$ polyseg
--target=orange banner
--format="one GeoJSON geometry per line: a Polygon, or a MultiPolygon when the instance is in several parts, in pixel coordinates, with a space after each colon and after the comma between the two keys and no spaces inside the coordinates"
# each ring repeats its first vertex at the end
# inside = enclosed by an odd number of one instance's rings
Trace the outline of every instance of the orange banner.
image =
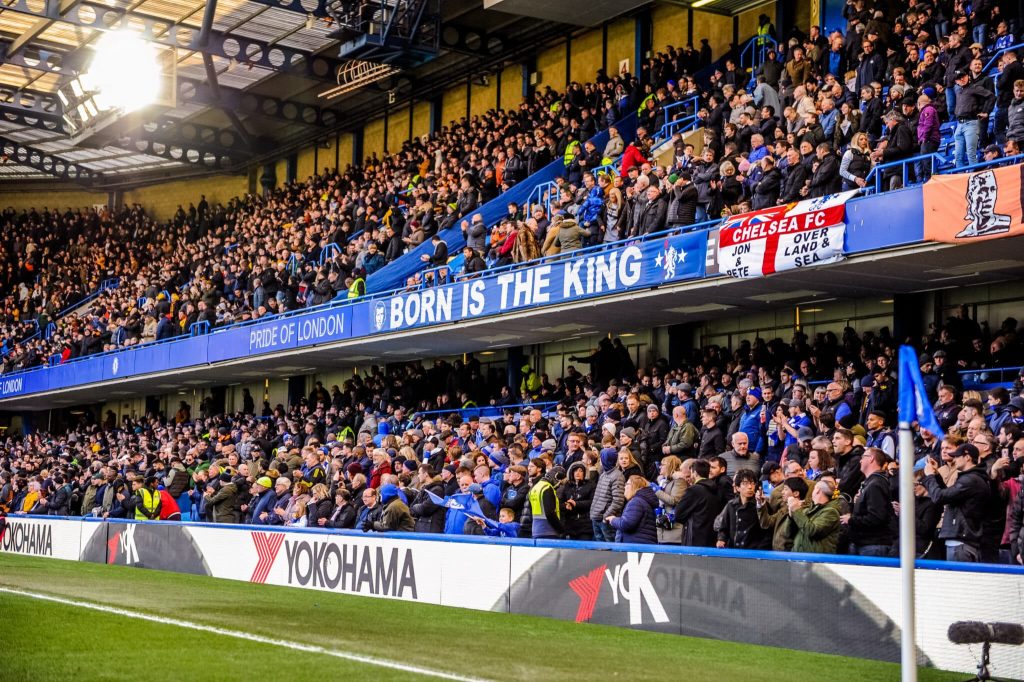
{"type": "Polygon", "coordinates": [[[959,174],[935,175],[923,187],[924,216],[924,236],[926,240],[954,243],[963,243],[1024,234],[1022,183],[1023,166],[1015,165],[959,174]]]}

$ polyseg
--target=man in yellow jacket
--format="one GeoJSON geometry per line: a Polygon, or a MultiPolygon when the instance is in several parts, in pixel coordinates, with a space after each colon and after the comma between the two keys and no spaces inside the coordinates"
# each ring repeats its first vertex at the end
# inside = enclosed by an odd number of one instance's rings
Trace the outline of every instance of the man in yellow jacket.
{"type": "Polygon", "coordinates": [[[522,400],[525,401],[536,398],[540,391],[541,385],[541,379],[537,372],[533,370],[529,364],[525,363],[521,369],[522,379],[520,387],[520,395],[522,400]]]}
{"type": "Polygon", "coordinates": [[[158,486],[158,479],[154,476],[148,476],[144,482],[140,479],[133,480],[134,495],[132,500],[135,520],[160,520],[161,495],[158,486]]]}

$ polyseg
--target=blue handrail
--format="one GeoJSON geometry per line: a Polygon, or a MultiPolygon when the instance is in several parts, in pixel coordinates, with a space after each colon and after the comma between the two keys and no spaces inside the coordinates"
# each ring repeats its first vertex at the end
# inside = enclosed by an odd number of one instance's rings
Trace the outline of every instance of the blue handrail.
{"type": "Polygon", "coordinates": [[[428,269],[422,272],[421,286],[435,287],[449,283],[452,279],[452,272],[449,264],[443,265],[428,269]]]}
{"type": "Polygon", "coordinates": [[[684,118],[668,122],[655,134],[654,139],[657,146],[669,140],[675,133],[689,132],[696,129],[700,120],[696,113],[684,118]]]}
{"type": "Polygon", "coordinates": [[[319,264],[322,265],[329,259],[335,258],[342,251],[337,243],[331,242],[322,248],[319,258],[319,264]]]}
{"type": "Polygon", "coordinates": [[[692,107],[693,111],[692,114],[686,114],[682,117],[687,117],[691,115],[695,115],[699,104],[699,95],[693,95],[685,99],[668,105],[663,108],[663,111],[666,121],[674,120],[670,116],[670,112],[680,108],[687,109],[692,107]]]}
{"type": "Polygon", "coordinates": [[[756,36],[750,39],[741,51],[739,67],[744,68],[749,68],[753,71],[757,69],[761,64],[767,61],[767,52],[771,49],[778,49],[778,43],[776,39],[768,35],[763,36],[756,36]],[[759,45],[758,41],[764,39],[764,43],[759,45]],[[749,63],[747,63],[747,58],[749,54],[749,63]]]}
{"type": "Polygon", "coordinates": [[[1013,165],[1024,162],[1024,154],[1008,157],[1003,157],[989,161],[984,161],[962,167],[947,166],[948,162],[946,158],[939,154],[933,153],[877,165],[870,171],[867,177],[868,184],[865,189],[868,194],[880,193],[883,189],[882,184],[886,170],[898,168],[903,180],[903,187],[923,184],[927,178],[914,177],[912,182],[909,174],[912,164],[923,163],[929,164],[930,175],[939,174],[950,174],[969,173],[986,168],[1007,165],[1013,165]]]}
{"type": "Polygon", "coordinates": [[[539,409],[546,412],[558,405],[559,401],[534,401],[536,402],[520,403],[509,405],[486,405],[470,408],[452,408],[423,411],[415,411],[415,417],[421,417],[435,415],[449,415],[457,412],[463,418],[476,416],[483,417],[489,417],[502,416],[506,410],[520,411],[524,408],[529,409],[539,409]]]}
{"type": "Polygon", "coordinates": [[[686,99],[664,107],[665,122],[653,137],[658,145],[671,137],[674,133],[684,129],[689,130],[693,128],[698,120],[699,96],[694,95],[686,99]],[[679,108],[691,112],[677,118],[670,118],[670,112],[679,108]]]}
{"type": "Polygon", "coordinates": [[[1024,367],[1018,366],[999,367],[968,369],[958,371],[965,389],[982,389],[991,388],[995,385],[1011,384],[1016,378],[1020,376],[1020,372],[1024,367]]]}
{"type": "Polygon", "coordinates": [[[1002,49],[993,54],[982,70],[982,71],[987,73],[993,66],[1001,56],[1007,52],[1020,50],[1020,49],[1024,48],[1024,42],[1018,43],[1002,49]]]}
{"type": "MultiPolygon", "coordinates": [[[[559,185],[553,180],[537,185],[528,197],[524,204],[525,209],[528,213],[532,206],[541,205],[544,207],[545,215],[550,219],[552,213],[551,206],[555,192],[559,185]]],[[[618,172],[618,161],[598,167],[587,171],[596,176],[601,173],[609,173],[613,174],[618,172]]]]}
{"type": "Polygon", "coordinates": [[[882,183],[887,170],[899,168],[902,175],[904,187],[914,183],[909,183],[909,172],[912,163],[929,163],[930,174],[935,174],[936,160],[944,160],[936,154],[930,153],[901,160],[876,165],[871,170],[866,178],[866,190],[871,189],[875,194],[883,191],[882,183]]]}

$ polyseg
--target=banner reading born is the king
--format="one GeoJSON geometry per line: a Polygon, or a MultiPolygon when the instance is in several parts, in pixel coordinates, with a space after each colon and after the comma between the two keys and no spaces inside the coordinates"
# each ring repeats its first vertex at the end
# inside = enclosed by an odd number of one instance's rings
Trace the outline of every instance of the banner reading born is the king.
{"type": "Polygon", "coordinates": [[[967,173],[934,175],[923,187],[924,218],[924,238],[930,240],[951,243],[965,243],[1024,234],[1022,211],[1024,184],[1022,177],[1024,166],[1014,165],[967,173]]]}

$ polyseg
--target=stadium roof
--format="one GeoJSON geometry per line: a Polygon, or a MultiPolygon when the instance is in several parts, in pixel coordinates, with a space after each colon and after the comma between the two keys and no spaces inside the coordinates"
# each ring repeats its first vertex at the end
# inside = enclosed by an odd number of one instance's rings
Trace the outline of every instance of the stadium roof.
{"type": "Polygon", "coordinates": [[[329,35],[336,27],[325,9],[326,0],[211,0],[209,9],[203,0],[5,0],[0,6],[0,146],[6,158],[0,166],[0,180],[61,178],[100,188],[114,188],[141,181],[244,168],[310,144],[382,114],[388,106],[388,91],[396,91],[395,111],[412,97],[422,100],[447,85],[492,71],[572,32],[567,25],[483,9],[481,0],[443,0],[439,57],[331,101],[317,96],[336,85],[336,70],[346,62],[338,57],[339,41],[329,35]],[[145,31],[144,37],[158,46],[164,64],[176,64],[177,90],[174,108],[143,110],[144,117],[120,121],[107,143],[92,148],[76,145],[64,131],[57,89],[89,63],[93,46],[103,32],[125,26],[145,31]]]}

